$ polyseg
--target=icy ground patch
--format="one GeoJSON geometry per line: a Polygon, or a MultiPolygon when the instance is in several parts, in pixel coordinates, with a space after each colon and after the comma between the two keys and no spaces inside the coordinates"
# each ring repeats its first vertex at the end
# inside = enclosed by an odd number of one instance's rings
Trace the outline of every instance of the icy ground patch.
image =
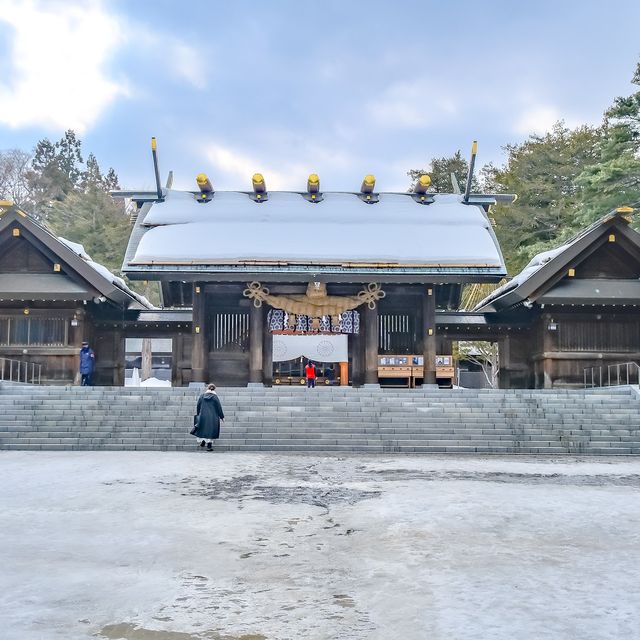
{"type": "Polygon", "coordinates": [[[214,454],[198,453],[8,452],[0,453],[0,549],[0,627],[3,640],[95,639],[156,640],[412,639],[421,640],[596,640],[640,637],[640,459],[368,457],[287,456],[272,454],[214,454]]]}

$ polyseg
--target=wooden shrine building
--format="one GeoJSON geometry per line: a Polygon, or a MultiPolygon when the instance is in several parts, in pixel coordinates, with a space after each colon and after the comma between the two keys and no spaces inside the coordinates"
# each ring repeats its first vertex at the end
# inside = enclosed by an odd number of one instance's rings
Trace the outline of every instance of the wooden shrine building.
{"type": "Polygon", "coordinates": [[[623,207],[606,215],[562,246],[535,256],[521,272],[478,304],[474,318],[484,335],[493,335],[501,344],[501,387],[547,388],[558,387],[583,387],[586,373],[593,367],[606,373],[607,365],[628,362],[640,362],[640,234],[630,227],[632,208],[623,207]]]}
{"type": "Polygon", "coordinates": [[[499,282],[507,272],[487,211],[499,199],[511,202],[512,196],[428,193],[428,176],[422,177],[413,193],[382,193],[375,190],[375,178],[367,176],[358,192],[322,192],[318,177],[312,174],[303,192],[268,191],[262,175],[254,175],[251,191],[215,191],[205,175],[197,176],[198,191],[179,191],[158,186],[154,192],[117,192],[137,203],[137,217],[122,268],[131,280],[160,280],[164,307],[192,309],[189,367],[180,370],[180,383],[213,381],[222,385],[269,384],[285,381],[287,361],[307,358],[324,365],[328,375],[355,385],[378,384],[379,356],[386,354],[412,354],[420,357],[420,384],[436,384],[436,354],[451,352],[436,330],[436,312],[458,308],[462,286],[469,282],[499,282]]]}
{"type": "Polygon", "coordinates": [[[437,194],[428,192],[428,177],[422,176],[412,193],[376,192],[374,178],[368,175],[357,192],[322,192],[317,175],[310,175],[306,190],[296,192],[268,191],[263,177],[256,173],[249,191],[215,191],[206,176],[200,175],[194,192],[158,187],[152,192],[117,192],[135,203],[135,220],[121,270],[132,280],[160,281],[163,305],[157,309],[107,269],[91,260],[82,246],[58,237],[11,203],[0,201],[0,363],[18,359],[43,368],[42,383],[69,384],[77,380],[79,346],[87,339],[96,353],[95,384],[130,384],[138,368],[148,378],[176,386],[213,381],[222,386],[299,383],[305,361],[315,361],[323,383],[373,385],[404,375],[406,386],[438,384],[452,367],[453,341],[487,341],[499,343],[501,388],[582,387],[589,368],[640,360],[640,234],[630,227],[632,209],[622,208],[610,213],[560,247],[536,256],[519,274],[496,289],[471,311],[459,309],[465,283],[498,283],[506,277],[505,264],[489,218],[489,207],[497,201],[512,201],[513,196],[465,193],[437,194]]]}
{"type": "Polygon", "coordinates": [[[25,379],[30,382],[37,376],[39,383],[72,384],[78,377],[79,348],[84,340],[89,341],[97,356],[94,380],[99,384],[124,384],[124,328],[127,322],[138,317],[140,312],[153,308],[146,300],[132,291],[124,282],[88,256],[82,246],[55,236],[35,220],[10,202],[0,200],[0,376],[4,379],[25,379]],[[107,332],[97,329],[101,322],[110,328],[107,332]]]}

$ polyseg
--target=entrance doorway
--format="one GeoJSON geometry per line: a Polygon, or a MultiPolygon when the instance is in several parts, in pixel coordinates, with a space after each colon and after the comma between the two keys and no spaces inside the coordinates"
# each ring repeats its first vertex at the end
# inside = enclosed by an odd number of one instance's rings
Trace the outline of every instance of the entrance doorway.
{"type": "Polygon", "coordinates": [[[348,339],[346,334],[320,334],[310,335],[290,334],[274,332],[273,337],[272,357],[273,361],[273,383],[277,385],[282,384],[305,384],[304,369],[309,360],[316,365],[317,385],[348,384],[348,339]]]}
{"type": "MultiPolygon", "coordinates": [[[[306,384],[304,369],[309,359],[302,357],[292,360],[273,363],[273,383],[277,385],[302,385],[306,384]]],[[[339,385],[341,383],[340,368],[338,363],[333,363],[313,361],[316,368],[316,384],[319,386],[339,385]]]]}
{"type": "Polygon", "coordinates": [[[499,344],[495,341],[488,341],[470,340],[454,342],[454,349],[458,362],[458,386],[469,388],[499,388],[499,373],[500,367],[499,344]]]}
{"type": "Polygon", "coordinates": [[[173,343],[172,338],[164,338],[134,337],[125,339],[125,386],[147,386],[170,387],[172,383],[173,343]]]}

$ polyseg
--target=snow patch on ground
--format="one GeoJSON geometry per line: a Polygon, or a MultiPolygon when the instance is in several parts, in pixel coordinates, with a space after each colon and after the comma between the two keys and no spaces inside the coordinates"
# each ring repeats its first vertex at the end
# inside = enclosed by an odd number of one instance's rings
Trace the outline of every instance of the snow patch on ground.
{"type": "Polygon", "coordinates": [[[603,640],[636,637],[640,626],[640,500],[640,460],[629,458],[535,458],[320,456],[261,454],[216,454],[198,450],[191,453],[111,452],[0,452],[0,546],[7,551],[0,574],[0,622],[5,640],[75,639],[178,640],[347,639],[512,640],[603,640]]]}

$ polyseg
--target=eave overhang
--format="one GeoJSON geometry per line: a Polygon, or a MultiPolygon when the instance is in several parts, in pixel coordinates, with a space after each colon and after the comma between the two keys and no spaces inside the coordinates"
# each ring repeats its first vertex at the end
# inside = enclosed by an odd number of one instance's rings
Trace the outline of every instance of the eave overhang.
{"type": "Polygon", "coordinates": [[[130,265],[127,269],[127,276],[133,280],[190,281],[245,281],[255,279],[266,279],[276,282],[293,281],[307,282],[312,278],[317,277],[334,282],[370,281],[408,283],[424,283],[497,282],[505,276],[504,268],[496,267],[473,267],[465,268],[448,266],[380,268],[372,267],[352,267],[325,265],[289,265],[276,268],[270,265],[161,265],[130,265]]]}

